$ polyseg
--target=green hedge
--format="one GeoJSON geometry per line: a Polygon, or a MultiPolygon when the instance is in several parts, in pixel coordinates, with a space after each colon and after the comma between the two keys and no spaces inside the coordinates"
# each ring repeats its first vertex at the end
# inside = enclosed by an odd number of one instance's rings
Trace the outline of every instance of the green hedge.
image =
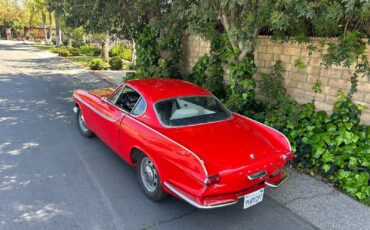
{"type": "MultiPolygon", "coordinates": [[[[314,103],[309,103],[300,105],[293,99],[286,94],[285,90],[276,80],[276,76],[271,76],[265,75],[262,81],[273,81],[276,86],[270,85],[270,90],[265,89],[260,91],[264,94],[266,100],[260,104],[259,112],[255,112],[247,111],[245,114],[283,132],[289,139],[296,157],[293,162],[296,166],[310,173],[319,175],[332,183],[352,196],[370,205],[370,126],[360,125],[360,119],[361,111],[365,109],[364,106],[356,104],[347,96],[341,91],[338,92],[338,99],[333,108],[333,113],[330,115],[323,111],[316,111],[314,103]],[[271,104],[271,98],[274,98],[272,106],[271,104]],[[272,90],[276,92],[271,94],[272,90]]],[[[267,87],[266,82],[259,83],[262,87],[267,87]]]]}
{"type": "Polygon", "coordinates": [[[92,59],[89,63],[89,65],[90,69],[95,70],[104,70],[109,68],[109,64],[104,61],[100,58],[94,58],[96,59],[92,59]]]}
{"type": "Polygon", "coordinates": [[[101,49],[100,49],[93,45],[85,45],[80,47],[81,53],[87,56],[99,56],[101,53],[101,49]]]}
{"type": "Polygon", "coordinates": [[[114,57],[113,57],[109,60],[109,64],[112,70],[122,70],[123,66],[123,60],[120,58],[122,57],[116,56],[114,57]]]}
{"type": "Polygon", "coordinates": [[[132,53],[131,54],[131,49],[123,44],[117,44],[109,51],[109,55],[112,57],[118,56],[119,57],[126,60],[130,61],[132,53]]]}

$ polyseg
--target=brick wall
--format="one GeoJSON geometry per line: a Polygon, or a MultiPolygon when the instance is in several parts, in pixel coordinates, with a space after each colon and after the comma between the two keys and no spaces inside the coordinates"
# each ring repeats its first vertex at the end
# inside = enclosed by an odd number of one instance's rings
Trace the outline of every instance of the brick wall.
{"type": "Polygon", "coordinates": [[[204,55],[210,52],[210,42],[199,37],[188,36],[184,36],[182,40],[183,44],[183,50],[184,60],[183,58],[184,65],[182,71],[186,73],[191,73],[192,70],[198,59],[204,55]]]}
{"type": "MultiPolygon", "coordinates": [[[[321,57],[325,50],[321,52],[313,52],[310,56],[305,44],[289,43],[275,43],[266,36],[260,36],[258,45],[255,54],[255,62],[258,68],[257,69],[256,79],[258,80],[261,72],[268,72],[277,59],[283,61],[285,70],[283,73],[284,81],[284,85],[290,95],[292,95],[298,102],[302,103],[311,102],[314,96],[312,87],[318,78],[321,82],[322,93],[316,95],[316,100],[315,105],[317,109],[326,111],[331,113],[333,105],[337,99],[337,90],[342,89],[348,92],[350,85],[350,81],[351,71],[346,68],[338,67],[325,68],[320,65],[321,61],[321,57]],[[297,58],[301,58],[306,63],[306,69],[300,70],[293,65],[297,58]]],[[[198,58],[209,52],[210,43],[198,37],[184,37],[184,71],[190,73],[198,58]]],[[[361,119],[363,123],[370,124],[370,81],[365,77],[359,79],[358,91],[353,97],[354,101],[368,106],[368,109],[363,112],[361,119]]],[[[366,49],[368,57],[370,57],[370,45],[366,49]]]]}

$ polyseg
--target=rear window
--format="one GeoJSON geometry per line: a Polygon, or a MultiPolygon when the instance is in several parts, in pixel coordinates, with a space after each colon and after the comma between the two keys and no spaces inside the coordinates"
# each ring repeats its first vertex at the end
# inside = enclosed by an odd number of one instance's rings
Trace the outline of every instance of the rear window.
{"type": "Polygon", "coordinates": [[[155,109],[158,117],[161,123],[166,126],[183,126],[192,125],[224,120],[230,118],[231,116],[230,112],[215,98],[210,96],[192,96],[190,97],[181,97],[168,99],[160,101],[155,104],[155,109]]]}

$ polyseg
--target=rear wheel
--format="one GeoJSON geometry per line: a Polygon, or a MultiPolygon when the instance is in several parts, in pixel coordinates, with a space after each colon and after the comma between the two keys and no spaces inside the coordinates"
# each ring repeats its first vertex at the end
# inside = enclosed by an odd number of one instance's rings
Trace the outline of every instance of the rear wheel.
{"type": "Polygon", "coordinates": [[[81,109],[78,109],[77,114],[77,121],[79,130],[81,134],[85,137],[90,138],[94,136],[93,132],[92,132],[88,129],[83,116],[81,109]]]}
{"type": "Polygon", "coordinates": [[[160,180],[158,172],[153,162],[150,158],[145,155],[141,155],[138,159],[137,164],[137,174],[139,183],[144,193],[150,200],[154,201],[158,201],[162,200],[166,198],[167,194],[163,189],[160,180]]]}

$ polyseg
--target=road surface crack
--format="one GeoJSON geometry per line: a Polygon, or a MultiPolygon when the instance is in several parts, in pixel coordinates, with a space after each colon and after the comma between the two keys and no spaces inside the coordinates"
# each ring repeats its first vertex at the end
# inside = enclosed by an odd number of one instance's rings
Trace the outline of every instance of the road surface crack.
{"type": "Polygon", "coordinates": [[[175,217],[169,219],[156,221],[149,225],[142,228],[142,230],[146,230],[151,229],[155,227],[158,227],[160,225],[171,222],[177,220],[178,220],[186,216],[192,215],[194,213],[199,209],[195,208],[190,211],[175,217]]]}
{"type": "Polygon", "coordinates": [[[298,200],[312,199],[320,196],[328,196],[333,194],[337,191],[335,190],[331,191],[333,192],[327,193],[322,193],[311,196],[302,197],[298,197],[284,203],[283,204],[285,207],[286,205],[298,200]]]}

